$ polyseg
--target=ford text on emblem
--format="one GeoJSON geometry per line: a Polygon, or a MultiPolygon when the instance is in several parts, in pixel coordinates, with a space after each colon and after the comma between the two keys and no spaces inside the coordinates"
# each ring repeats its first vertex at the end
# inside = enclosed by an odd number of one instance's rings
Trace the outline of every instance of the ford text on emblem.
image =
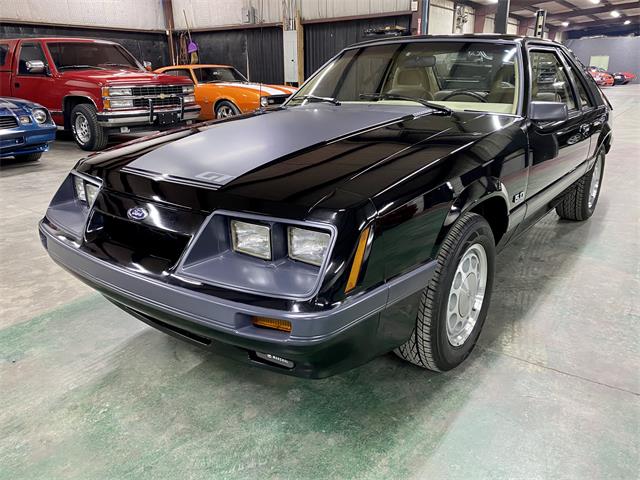
{"type": "Polygon", "coordinates": [[[148,215],[148,211],[145,209],[141,207],[132,207],[134,208],[130,208],[127,212],[127,216],[131,219],[136,221],[140,221],[145,219],[148,215]]]}

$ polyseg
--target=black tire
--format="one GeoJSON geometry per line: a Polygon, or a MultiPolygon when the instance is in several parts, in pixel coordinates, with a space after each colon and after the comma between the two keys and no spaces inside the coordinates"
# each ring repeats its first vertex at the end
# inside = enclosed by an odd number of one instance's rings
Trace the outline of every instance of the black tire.
{"type": "Polygon", "coordinates": [[[108,136],[103,128],[98,123],[96,113],[96,108],[91,104],[80,104],[73,109],[70,118],[71,129],[75,141],[81,149],[88,151],[95,151],[104,149],[108,141],[108,136]],[[83,117],[86,121],[86,131],[82,132],[76,127],[76,123],[79,117],[83,117]]]}
{"type": "Polygon", "coordinates": [[[454,225],[446,237],[437,256],[437,265],[434,275],[422,294],[415,328],[408,341],[394,351],[400,357],[420,367],[435,371],[447,371],[462,363],[474,348],[486,317],[490,302],[494,275],[495,253],[495,242],[491,227],[481,215],[466,212],[454,225]],[[474,326],[462,344],[455,346],[450,342],[447,330],[447,319],[449,304],[449,296],[456,274],[456,270],[465,253],[477,244],[481,245],[486,255],[487,273],[484,298],[474,326]]]}
{"type": "Polygon", "coordinates": [[[597,159],[592,169],[583,176],[563,197],[560,202],[556,207],[556,212],[562,219],[577,221],[583,221],[591,217],[595,210],[601,189],[605,163],[605,155],[602,150],[598,155],[597,159]],[[599,176],[595,198],[591,198],[592,188],[592,180],[597,173],[597,169],[599,169],[599,176]]]}
{"type": "Polygon", "coordinates": [[[221,101],[216,104],[215,109],[215,119],[226,118],[238,115],[242,112],[238,109],[232,102],[224,100],[226,101],[221,101]]]}
{"type": "Polygon", "coordinates": [[[17,155],[15,155],[15,159],[22,162],[22,161],[27,162],[38,161],[42,156],[42,152],[36,152],[36,153],[17,155]]]}

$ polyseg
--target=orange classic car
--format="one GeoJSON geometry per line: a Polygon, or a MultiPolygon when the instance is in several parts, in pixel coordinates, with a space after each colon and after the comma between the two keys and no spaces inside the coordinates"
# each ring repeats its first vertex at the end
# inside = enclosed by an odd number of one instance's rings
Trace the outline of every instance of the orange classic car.
{"type": "Polygon", "coordinates": [[[250,82],[237,70],[233,67],[228,65],[200,64],[161,67],[154,72],[188,77],[194,82],[196,102],[201,106],[200,119],[204,120],[228,117],[256,110],[261,107],[265,107],[282,104],[297,88],[280,85],[269,85],[250,82]]]}

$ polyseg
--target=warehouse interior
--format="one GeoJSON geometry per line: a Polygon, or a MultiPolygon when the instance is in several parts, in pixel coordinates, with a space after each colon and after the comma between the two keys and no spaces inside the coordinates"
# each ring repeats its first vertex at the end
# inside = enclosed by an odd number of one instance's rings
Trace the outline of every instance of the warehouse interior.
{"type": "MultiPolygon", "coordinates": [[[[298,88],[342,49],[361,41],[407,36],[501,35],[539,37],[567,46],[585,67],[602,69],[593,76],[610,105],[613,133],[597,209],[589,220],[579,223],[561,219],[552,211],[497,255],[493,293],[484,328],[468,360],[453,370],[436,374],[402,361],[390,351],[354,369],[321,379],[298,378],[250,366],[175,338],[142,323],[51,260],[38,235],[38,225],[63,181],[79,160],[95,154],[79,147],[72,133],[58,124],[55,139],[36,162],[0,155],[0,398],[0,479],[154,479],[158,478],[283,479],[638,479],[640,456],[640,171],[637,163],[640,127],[640,4],[633,0],[115,0],[0,0],[0,64],[4,63],[3,41],[58,37],[98,39],[119,43],[150,70],[178,65],[191,54],[182,47],[194,41],[199,64],[231,65],[250,83],[298,88]],[[613,80],[618,71],[630,73],[622,85],[613,80]],[[608,74],[612,84],[598,83],[608,74]]],[[[156,131],[135,133],[124,127],[108,136],[108,148],[137,140],[156,131]]],[[[13,82],[6,67],[0,82],[13,82]]]]}

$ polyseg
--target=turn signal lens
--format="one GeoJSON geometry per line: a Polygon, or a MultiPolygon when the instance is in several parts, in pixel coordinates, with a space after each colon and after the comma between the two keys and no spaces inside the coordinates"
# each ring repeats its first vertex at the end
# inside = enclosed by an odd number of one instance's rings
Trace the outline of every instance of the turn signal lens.
{"type": "Polygon", "coordinates": [[[252,324],[256,326],[278,330],[287,332],[291,332],[291,323],[286,320],[273,319],[265,317],[253,317],[252,324]]]}
{"type": "Polygon", "coordinates": [[[358,243],[354,259],[345,290],[345,293],[347,293],[356,287],[360,274],[367,244],[371,228],[367,227],[361,234],[358,243]]]}

